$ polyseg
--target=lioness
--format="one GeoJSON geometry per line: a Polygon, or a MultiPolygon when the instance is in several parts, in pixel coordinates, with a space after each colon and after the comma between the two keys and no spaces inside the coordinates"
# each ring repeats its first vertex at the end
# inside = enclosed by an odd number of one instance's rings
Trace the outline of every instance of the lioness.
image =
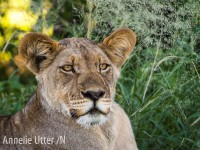
{"type": "Polygon", "coordinates": [[[0,149],[37,150],[62,150],[60,149],[70,150],[136,150],[137,146],[135,141],[130,122],[127,116],[120,106],[114,102],[115,89],[116,83],[120,73],[120,69],[130,54],[134,47],[136,42],[136,37],[134,32],[127,28],[123,28],[116,31],[106,38],[101,44],[97,44],[85,38],[66,38],[57,42],[45,35],[38,33],[30,33],[26,35],[20,40],[19,47],[19,54],[29,69],[35,74],[38,84],[36,93],[32,96],[24,109],[11,116],[1,117],[0,126],[0,149]]]}

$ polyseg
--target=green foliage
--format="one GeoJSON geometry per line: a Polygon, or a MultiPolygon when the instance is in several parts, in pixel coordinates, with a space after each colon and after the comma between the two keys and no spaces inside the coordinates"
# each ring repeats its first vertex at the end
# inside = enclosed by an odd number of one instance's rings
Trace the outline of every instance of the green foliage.
{"type": "Polygon", "coordinates": [[[172,55],[172,52],[168,52],[162,53],[160,49],[147,49],[146,52],[151,51],[152,53],[147,55],[150,59],[147,61],[141,61],[141,58],[134,54],[129,63],[123,69],[122,76],[118,83],[117,93],[118,93],[117,97],[118,102],[122,105],[131,118],[137,142],[141,149],[146,149],[150,147],[154,149],[166,148],[177,149],[196,149],[200,146],[199,139],[199,130],[198,128],[200,124],[197,120],[199,119],[199,111],[200,105],[199,101],[200,97],[199,93],[200,91],[200,77],[195,68],[196,62],[200,60],[200,57],[196,58],[189,57],[183,52],[178,56],[172,55]],[[157,52],[158,52],[157,60],[155,64],[153,63],[157,52]]]}
{"type": "MultiPolygon", "coordinates": [[[[112,31],[120,27],[130,27],[137,33],[137,44],[132,55],[122,69],[121,77],[118,82],[116,93],[116,101],[122,106],[129,116],[132,124],[139,149],[193,149],[195,150],[200,148],[200,87],[200,2],[193,0],[171,0],[167,1],[161,0],[151,0],[147,1],[143,0],[117,0],[113,1],[109,0],[102,0],[72,1],[61,0],[57,1],[51,1],[54,7],[51,8],[46,18],[39,17],[37,23],[33,28],[34,31],[40,31],[44,19],[47,26],[54,25],[54,37],[57,39],[74,36],[79,37],[89,37],[94,40],[100,41],[112,31]]],[[[0,85],[0,114],[8,114],[13,113],[19,110],[25,105],[26,101],[36,88],[36,84],[32,77],[28,80],[28,76],[24,82],[24,77],[15,73],[7,77],[1,78],[0,85]]],[[[41,11],[44,4],[42,1],[32,1],[33,11],[41,11]]]]}
{"type": "Polygon", "coordinates": [[[166,1],[152,0],[147,1],[143,0],[122,0],[108,1],[104,0],[100,1],[96,0],[92,0],[96,7],[93,13],[93,17],[97,22],[97,26],[94,30],[94,35],[99,35],[100,37],[104,37],[114,29],[126,26],[131,28],[135,30],[138,36],[138,42],[142,49],[156,46],[157,42],[161,39],[160,46],[165,49],[170,47],[176,43],[176,40],[180,40],[183,36],[188,37],[188,41],[196,37],[194,35],[191,38],[192,30],[199,22],[199,15],[200,3],[199,1],[189,0],[185,1],[175,0],[166,1]]]}
{"type": "Polygon", "coordinates": [[[30,82],[31,80],[28,82],[33,84],[30,85],[32,86],[21,84],[23,83],[20,79],[18,75],[16,75],[17,70],[15,73],[10,76],[8,80],[0,81],[0,115],[5,115],[12,114],[22,109],[25,105],[31,94],[33,94],[36,89],[36,83],[34,86],[33,82],[30,82]]]}

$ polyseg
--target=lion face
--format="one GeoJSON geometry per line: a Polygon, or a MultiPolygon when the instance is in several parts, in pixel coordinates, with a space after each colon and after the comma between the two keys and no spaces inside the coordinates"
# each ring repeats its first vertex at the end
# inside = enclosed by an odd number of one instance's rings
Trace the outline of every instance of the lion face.
{"type": "Polygon", "coordinates": [[[58,42],[53,41],[48,37],[44,35],[36,33],[31,33],[25,36],[20,42],[19,49],[19,53],[24,60],[31,71],[35,73],[39,84],[38,88],[44,105],[49,105],[48,109],[54,109],[60,111],[65,115],[67,115],[76,120],[76,122],[86,127],[93,125],[99,125],[103,123],[107,120],[109,113],[112,109],[112,103],[114,98],[116,82],[119,75],[119,71],[121,66],[125,61],[135,45],[135,34],[129,29],[120,29],[105,39],[103,43],[98,45],[88,39],[80,38],[72,38],[64,39],[58,42]]]}
{"type": "Polygon", "coordinates": [[[114,88],[116,83],[117,73],[116,75],[117,69],[112,63],[103,51],[96,45],[92,42],[86,39],[65,39],[59,42],[59,46],[62,48],[59,53],[55,58],[51,65],[42,71],[38,77],[39,81],[42,85],[43,93],[47,98],[53,107],[56,105],[64,112],[67,111],[67,114],[76,119],[81,124],[87,125],[103,123],[106,119],[106,116],[109,112],[112,105],[112,101],[114,96],[114,88]]]}

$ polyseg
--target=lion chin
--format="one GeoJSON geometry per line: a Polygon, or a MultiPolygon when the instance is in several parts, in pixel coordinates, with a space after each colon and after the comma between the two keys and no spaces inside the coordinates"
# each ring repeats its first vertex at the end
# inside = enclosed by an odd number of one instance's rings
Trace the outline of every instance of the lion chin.
{"type": "Polygon", "coordinates": [[[76,123],[82,126],[83,127],[88,128],[92,126],[95,126],[104,124],[108,119],[107,120],[108,116],[108,113],[105,113],[100,110],[96,108],[92,108],[88,111],[87,111],[84,113],[78,115],[74,113],[75,114],[71,113],[72,114],[74,115],[71,115],[71,117],[76,119],[76,123]]]}
{"type": "Polygon", "coordinates": [[[86,114],[84,115],[79,117],[76,121],[77,123],[86,128],[89,128],[91,126],[100,125],[104,124],[107,120],[107,116],[102,114],[86,114]]]}

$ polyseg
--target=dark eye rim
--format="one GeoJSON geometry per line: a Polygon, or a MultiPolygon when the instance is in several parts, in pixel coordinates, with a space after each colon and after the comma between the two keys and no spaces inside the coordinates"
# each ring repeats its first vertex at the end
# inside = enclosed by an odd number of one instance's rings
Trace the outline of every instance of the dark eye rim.
{"type": "Polygon", "coordinates": [[[73,65],[62,65],[64,66],[60,66],[61,71],[65,73],[71,73],[69,72],[75,73],[75,71],[73,65]],[[66,70],[63,68],[67,66],[70,66],[71,68],[71,70],[66,70]]]}
{"type": "Polygon", "coordinates": [[[103,63],[99,65],[99,69],[103,71],[108,70],[110,67],[110,65],[106,63],[103,63]],[[107,66],[103,69],[102,70],[100,66],[102,65],[106,65],[107,66]]]}

